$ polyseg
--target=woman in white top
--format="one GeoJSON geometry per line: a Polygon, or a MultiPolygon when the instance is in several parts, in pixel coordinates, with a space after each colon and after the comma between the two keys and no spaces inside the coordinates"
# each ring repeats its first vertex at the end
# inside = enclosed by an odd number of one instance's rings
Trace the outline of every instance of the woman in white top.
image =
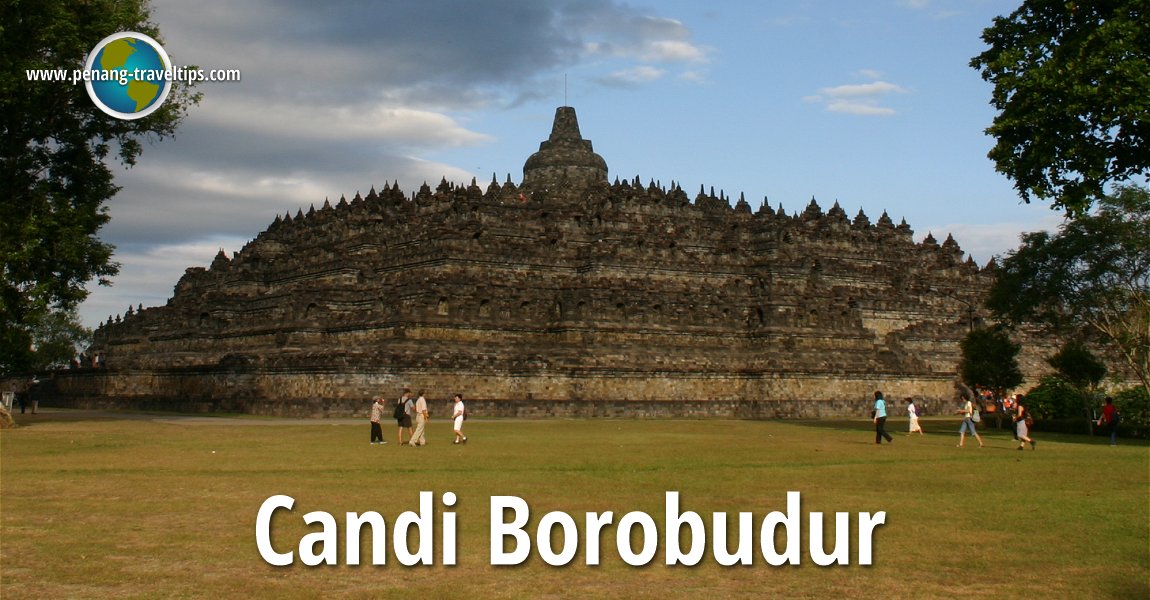
{"type": "Polygon", "coordinates": [[[960,441],[957,447],[963,447],[965,442],[965,438],[968,432],[974,436],[977,440],[981,449],[984,445],[981,436],[977,433],[974,418],[978,409],[971,400],[966,400],[963,407],[957,412],[963,415],[963,420],[960,426],[960,441]]]}
{"type": "Polygon", "coordinates": [[[909,429],[908,436],[916,432],[920,433],[920,435],[924,435],[924,432],[919,422],[918,410],[912,398],[906,398],[908,416],[909,418],[909,429]]]}
{"type": "Polygon", "coordinates": [[[453,421],[454,431],[455,437],[454,444],[465,444],[468,438],[462,435],[462,430],[463,423],[465,416],[465,406],[463,402],[463,398],[461,394],[454,394],[453,421]]]}

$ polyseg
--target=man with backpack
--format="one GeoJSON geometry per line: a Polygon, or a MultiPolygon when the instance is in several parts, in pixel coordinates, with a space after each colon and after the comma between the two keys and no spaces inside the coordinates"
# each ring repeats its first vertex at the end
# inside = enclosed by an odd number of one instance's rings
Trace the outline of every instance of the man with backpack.
{"type": "Polygon", "coordinates": [[[398,425],[398,442],[400,446],[404,445],[403,434],[405,428],[407,429],[409,441],[412,437],[412,419],[411,415],[413,409],[410,389],[404,389],[402,396],[397,401],[393,412],[393,416],[396,420],[398,425]]]}

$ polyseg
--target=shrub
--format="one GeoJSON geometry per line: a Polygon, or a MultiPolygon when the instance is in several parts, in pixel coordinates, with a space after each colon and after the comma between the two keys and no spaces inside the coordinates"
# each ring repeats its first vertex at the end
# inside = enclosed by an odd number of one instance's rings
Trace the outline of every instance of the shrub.
{"type": "Polygon", "coordinates": [[[1026,405],[1036,419],[1055,419],[1083,417],[1084,398],[1080,390],[1065,380],[1057,376],[1046,376],[1041,379],[1039,385],[1029,391],[1026,395],[1026,405]]]}
{"type": "Polygon", "coordinates": [[[1145,431],[1150,427],[1150,394],[1142,387],[1132,387],[1114,394],[1115,404],[1121,415],[1121,423],[1124,428],[1145,431]]]}

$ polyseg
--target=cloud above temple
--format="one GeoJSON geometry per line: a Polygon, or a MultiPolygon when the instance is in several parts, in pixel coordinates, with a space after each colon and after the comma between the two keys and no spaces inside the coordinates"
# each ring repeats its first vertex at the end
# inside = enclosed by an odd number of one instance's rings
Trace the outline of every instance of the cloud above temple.
{"type": "MultiPolygon", "coordinates": [[[[112,288],[98,288],[83,310],[106,316],[105,309],[166,295],[185,267],[207,263],[225,240],[249,240],[282,215],[398,180],[409,191],[445,176],[456,182],[468,181],[473,173],[431,157],[454,148],[495,144],[493,134],[474,130],[454,115],[553,97],[563,71],[589,65],[603,74],[589,83],[612,88],[642,86],[675,74],[685,81],[705,70],[709,50],[692,42],[691,31],[682,22],[611,0],[494,0],[484,3],[456,0],[377,4],[348,0],[255,0],[248,2],[155,0],[152,13],[174,64],[242,71],[241,82],[202,84],[203,102],[192,109],[174,139],[145,151],[137,168],[116,173],[122,191],[108,205],[112,219],[101,235],[120,249],[114,259],[124,265],[112,288]]],[[[519,165],[499,165],[501,175],[519,165]]]]}
{"type": "Polygon", "coordinates": [[[894,94],[903,94],[909,91],[901,86],[878,79],[880,74],[871,70],[863,70],[859,74],[874,80],[865,83],[857,84],[846,84],[821,88],[817,93],[803,99],[809,102],[822,104],[826,111],[867,116],[888,116],[896,114],[895,109],[885,105],[884,101],[894,94]]]}
{"type": "Polygon", "coordinates": [[[555,76],[563,69],[594,61],[603,72],[598,85],[633,87],[662,79],[675,64],[697,71],[705,66],[707,50],[692,43],[690,30],[680,21],[647,13],[612,0],[497,0],[481,3],[459,0],[375,4],[348,0],[325,2],[255,0],[251,2],[156,0],[153,13],[174,63],[242,70],[241,82],[200,85],[205,100],[191,111],[175,137],[142,157],[140,166],[119,175],[124,191],[110,204],[113,220],[106,231],[115,245],[160,240],[190,241],[221,233],[254,235],[280,213],[397,179],[409,190],[444,176],[464,181],[472,174],[457,167],[425,158],[454,148],[495,143],[493,134],[473,130],[452,114],[544,97],[543,88],[556,88],[555,76]]]}
{"type": "Polygon", "coordinates": [[[666,75],[666,71],[649,65],[640,65],[633,68],[617,71],[596,80],[600,84],[610,87],[633,87],[657,80],[666,75]]]}

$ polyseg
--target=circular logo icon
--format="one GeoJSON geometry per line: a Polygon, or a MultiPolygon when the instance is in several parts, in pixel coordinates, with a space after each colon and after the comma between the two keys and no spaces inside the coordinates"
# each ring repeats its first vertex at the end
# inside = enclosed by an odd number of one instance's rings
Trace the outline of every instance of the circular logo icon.
{"type": "Polygon", "coordinates": [[[121,32],[109,36],[100,41],[89,54],[85,66],[85,84],[89,95],[98,108],[113,117],[129,120],[142,118],[157,110],[167,98],[172,82],[169,75],[171,62],[164,48],[150,36],[136,32],[121,32]]]}

